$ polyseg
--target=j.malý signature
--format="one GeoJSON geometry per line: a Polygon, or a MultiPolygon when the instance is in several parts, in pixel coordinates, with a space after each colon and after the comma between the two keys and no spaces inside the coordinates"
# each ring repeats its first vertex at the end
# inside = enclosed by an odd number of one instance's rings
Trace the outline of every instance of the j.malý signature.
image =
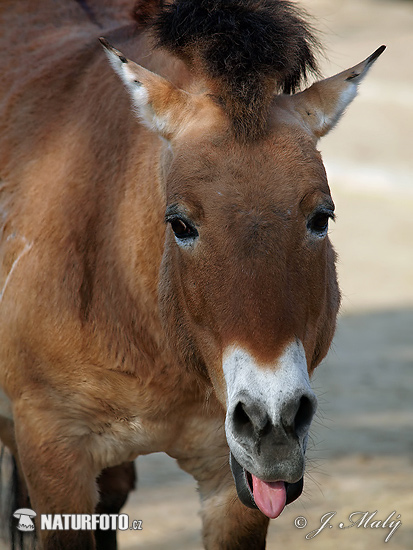
{"type": "MultiPolygon", "coordinates": [[[[384,541],[387,543],[402,523],[400,522],[401,515],[394,511],[389,514],[385,520],[375,519],[378,512],[377,510],[373,512],[365,511],[367,512],[357,511],[351,513],[348,518],[348,523],[339,522],[338,526],[340,529],[359,528],[377,528],[388,529],[389,531],[384,541]],[[395,514],[396,518],[392,519],[395,514]]],[[[309,540],[314,538],[320,534],[325,528],[332,528],[331,520],[337,513],[335,510],[322,515],[320,522],[320,526],[307,534],[305,538],[309,540]]]]}

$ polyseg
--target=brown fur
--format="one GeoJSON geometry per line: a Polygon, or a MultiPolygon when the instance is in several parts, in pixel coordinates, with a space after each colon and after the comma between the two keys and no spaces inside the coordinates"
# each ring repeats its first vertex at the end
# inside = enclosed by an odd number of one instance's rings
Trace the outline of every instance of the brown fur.
{"type": "Polygon", "coordinates": [[[135,4],[133,9],[132,14],[133,19],[137,22],[139,27],[144,27],[148,25],[153,19],[159,11],[165,0],[138,0],[135,4]]]}
{"type": "MultiPolygon", "coordinates": [[[[5,32],[1,40],[9,54],[1,58],[0,177],[1,270],[0,275],[0,382],[11,402],[18,453],[36,513],[92,513],[97,502],[96,478],[103,469],[132,459],[139,454],[165,450],[199,481],[202,501],[205,546],[210,549],[252,548],[251,541],[263,549],[268,521],[261,513],[245,508],[237,501],[228,464],[228,449],[223,428],[226,389],[222,371],[222,351],[231,344],[243,345],[262,364],[274,363],[287,342],[298,336],[304,344],[310,374],[326,353],[332,338],[339,301],[332,248],[328,238],[317,241],[308,237],[307,220],[316,207],[332,203],[313,128],[302,116],[293,99],[273,100],[268,118],[268,136],[246,144],[234,140],[228,115],[207,93],[199,93],[203,85],[182,62],[163,51],[151,49],[151,39],[128,27],[104,32],[123,52],[187,92],[159,84],[155,75],[139,72],[149,97],[148,109],[169,123],[165,131],[171,147],[135,119],[128,96],[109,65],[97,41],[99,31],[76,4],[60,3],[52,12],[46,0],[38,11],[26,2],[1,4],[0,12],[5,32]],[[199,227],[200,240],[192,254],[176,246],[171,228],[164,224],[165,209],[175,205],[199,227]],[[17,22],[22,34],[16,42],[17,22]]],[[[43,548],[95,548],[90,533],[43,533],[43,548]]],[[[94,9],[100,22],[111,20],[112,5],[94,9]]],[[[118,10],[117,23],[129,21],[126,11],[118,10]]],[[[5,440],[10,439],[10,423],[5,428],[5,440]]],[[[328,105],[337,102],[331,94],[328,105]]]]}

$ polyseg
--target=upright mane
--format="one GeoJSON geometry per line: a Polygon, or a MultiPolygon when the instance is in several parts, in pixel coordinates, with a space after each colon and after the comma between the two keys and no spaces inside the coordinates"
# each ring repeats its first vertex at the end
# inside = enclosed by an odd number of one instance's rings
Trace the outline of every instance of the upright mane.
{"type": "Polygon", "coordinates": [[[257,139],[265,133],[269,106],[275,91],[293,93],[310,72],[318,72],[314,54],[317,43],[310,27],[294,4],[286,0],[176,0],[166,3],[161,0],[140,0],[136,4],[134,14],[139,25],[152,28],[157,45],[180,57],[200,71],[207,81],[212,93],[228,114],[238,139],[247,140],[257,139]]]}

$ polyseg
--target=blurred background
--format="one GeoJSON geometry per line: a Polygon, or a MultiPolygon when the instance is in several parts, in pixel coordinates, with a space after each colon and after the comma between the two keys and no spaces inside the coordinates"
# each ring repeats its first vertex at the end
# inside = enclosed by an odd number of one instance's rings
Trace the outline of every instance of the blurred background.
{"type": "MultiPolygon", "coordinates": [[[[331,226],[330,236],[339,255],[338,268],[343,297],[342,308],[335,340],[327,359],[319,366],[312,382],[320,400],[318,415],[313,425],[304,495],[297,502],[287,507],[279,518],[271,522],[267,546],[269,550],[282,548],[351,550],[379,549],[413,550],[413,2],[408,0],[300,0],[312,17],[326,51],[322,64],[323,75],[329,76],[360,62],[382,44],[388,46],[362,84],[358,96],[337,128],[320,142],[337,214],[337,222],[331,226]],[[402,523],[386,545],[389,528],[366,528],[338,529],[338,523],[349,524],[348,515],[355,511],[376,512],[375,520],[385,520],[394,510],[402,523]],[[305,535],[320,526],[320,517],[333,510],[337,514],[331,521],[334,528],[325,530],[312,540],[306,540],[305,535]],[[307,528],[297,529],[293,524],[297,515],[308,519],[307,528]]],[[[199,506],[195,483],[164,454],[138,458],[139,490],[131,496],[125,510],[131,518],[143,520],[143,531],[120,533],[120,550],[130,550],[141,547],[147,550],[201,550],[199,506]]]]}

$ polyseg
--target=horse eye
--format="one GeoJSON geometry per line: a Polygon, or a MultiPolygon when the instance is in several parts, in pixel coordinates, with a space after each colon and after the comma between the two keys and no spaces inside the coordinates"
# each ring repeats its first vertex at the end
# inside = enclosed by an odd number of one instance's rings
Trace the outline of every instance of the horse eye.
{"type": "Polygon", "coordinates": [[[193,227],[186,221],[180,218],[173,218],[170,222],[172,229],[174,233],[177,238],[182,239],[195,238],[198,234],[197,230],[193,227]]]}
{"type": "Polygon", "coordinates": [[[314,214],[308,222],[307,226],[310,231],[318,236],[323,236],[327,233],[329,220],[330,218],[334,218],[332,212],[319,212],[314,214]]]}

